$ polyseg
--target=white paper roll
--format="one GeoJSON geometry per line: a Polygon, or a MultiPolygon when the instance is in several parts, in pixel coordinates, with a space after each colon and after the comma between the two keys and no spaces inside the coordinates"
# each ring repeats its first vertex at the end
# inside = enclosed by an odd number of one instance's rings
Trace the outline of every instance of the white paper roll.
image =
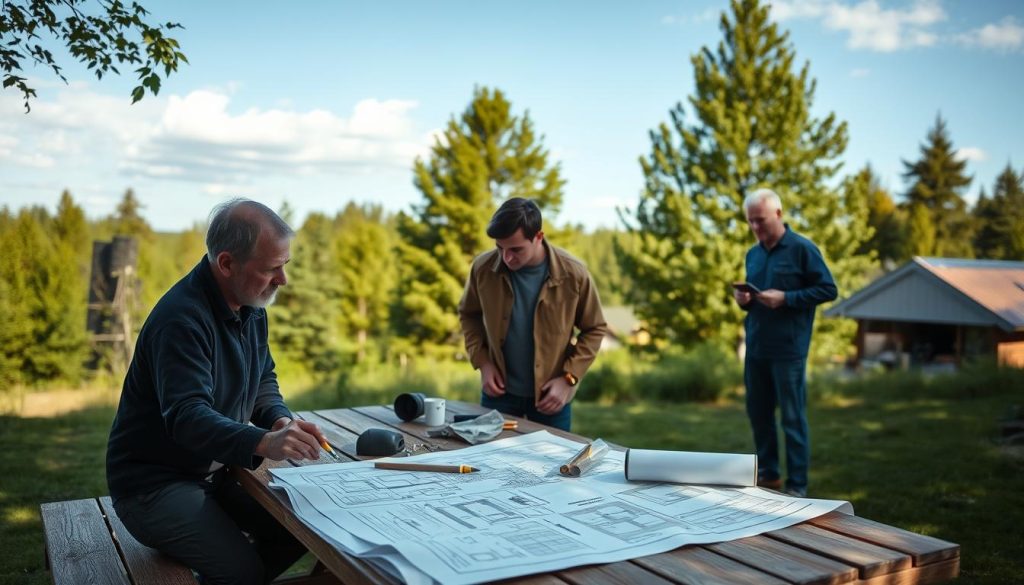
{"type": "Polygon", "coordinates": [[[756,485],[757,469],[757,457],[752,454],[734,454],[628,449],[625,458],[625,476],[627,481],[650,481],[692,484],[752,487],[756,485]]]}

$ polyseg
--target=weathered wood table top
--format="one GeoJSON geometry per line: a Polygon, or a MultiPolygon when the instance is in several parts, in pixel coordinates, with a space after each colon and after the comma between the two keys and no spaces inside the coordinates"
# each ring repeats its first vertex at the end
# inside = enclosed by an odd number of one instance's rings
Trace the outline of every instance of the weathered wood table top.
{"type": "MultiPolygon", "coordinates": [[[[621,583],[668,584],[674,583],[825,584],[885,584],[940,583],[959,575],[959,545],[862,518],[834,512],[794,526],[743,539],[715,544],[686,546],[668,552],[621,562],[572,568],[545,575],[532,575],[503,582],[520,584],[563,583],[607,584],[621,583]]],[[[257,470],[234,469],[241,484],[311,550],[325,569],[324,583],[336,579],[346,583],[395,583],[394,579],[364,562],[334,548],[298,519],[287,499],[268,487],[270,467],[331,463],[331,457],[324,455],[318,462],[267,462],[257,470]]],[[[469,445],[458,439],[428,437],[423,423],[401,421],[389,406],[368,406],[297,413],[303,418],[319,425],[339,456],[353,460],[374,459],[356,455],[356,438],[367,428],[392,428],[404,434],[406,445],[427,444],[446,450],[457,450],[469,445]]],[[[518,429],[503,432],[501,438],[542,430],[582,442],[587,438],[518,418],[518,429]]],[[[448,420],[455,414],[479,414],[487,411],[478,405],[447,400],[448,420]]]]}

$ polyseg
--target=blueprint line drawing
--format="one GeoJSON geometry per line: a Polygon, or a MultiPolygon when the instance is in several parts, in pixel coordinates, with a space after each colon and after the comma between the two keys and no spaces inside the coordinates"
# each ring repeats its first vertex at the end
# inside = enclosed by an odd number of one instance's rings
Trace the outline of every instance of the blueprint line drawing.
{"type": "Polygon", "coordinates": [[[404,582],[469,584],[562,569],[578,565],[619,561],[662,552],[684,545],[725,541],[783,528],[834,510],[853,512],[847,502],[791,498],[756,488],[728,488],[648,482],[627,482],[623,473],[623,452],[611,451],[597,466],[578,478],[560,476],[558,467],[581,448],[579,443],[541,431],[449,452],[427,453],[402,460],[426,463],[471,465],[481,471],[465,474],[400,471],[374,468],[370,461],[271,470],[273,487],[285,490],[298,516],[341,551],[364,558],[404,582]]]}

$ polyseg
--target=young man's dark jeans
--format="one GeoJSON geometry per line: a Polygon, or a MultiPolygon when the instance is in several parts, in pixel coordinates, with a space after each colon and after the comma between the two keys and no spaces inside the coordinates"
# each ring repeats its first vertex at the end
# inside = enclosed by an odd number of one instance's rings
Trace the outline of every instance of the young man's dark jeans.
{"type": "Polygon", "coordinates": [[[257,584],[269,582],[287,569],[305,553],[306,549],[279,523],[229,476],[226,469],[221,469],[208,481],[173,483],[148,494],[119,498],[114,503],[115,510],[130,533],[142,544],[159,550],[198,572],[204,584],[257,584]]]}
{"type": "Polygon", "coordinates": [[[566,431],[570,431],[571,421],[571,402],[565,405],[560,412],[550,415],[541,413],[536,409],[534,396],[516,396],[507,393],[498,397],[491,397],[482,392],[481,399],[481,405],[487,408],[491,408],[510,415],[524,417],[532,421],[566,431]]]}

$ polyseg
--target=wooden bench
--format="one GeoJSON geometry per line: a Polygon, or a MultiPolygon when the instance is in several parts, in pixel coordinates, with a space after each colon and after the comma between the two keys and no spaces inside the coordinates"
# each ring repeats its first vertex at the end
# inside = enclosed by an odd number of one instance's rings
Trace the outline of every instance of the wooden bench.
{"type": "Polygon", "coordinates": [[[46,562],[54,585],[75,585],[87,583],[137,585],[195,585],[198,581],[187,567],[149,547],[144,546],[132,537],[118,518],[109,497],[42,503],[41,512],[44,530],[46,562]]]}
{"type": "MultiPolygon", "coordinates": [[[[167,556],[138,542],[127,530],[118,517],[109,497],[44,503],[40,506],[44,530],[46,563],[54,585],[107,584],[140,585],[197,585],[197,580],[190,569],[167,556]]],[[[336,585],[338,580],[319,563],[306,575],[279,578],[272,582],[276,585],[336,585]]]]}

